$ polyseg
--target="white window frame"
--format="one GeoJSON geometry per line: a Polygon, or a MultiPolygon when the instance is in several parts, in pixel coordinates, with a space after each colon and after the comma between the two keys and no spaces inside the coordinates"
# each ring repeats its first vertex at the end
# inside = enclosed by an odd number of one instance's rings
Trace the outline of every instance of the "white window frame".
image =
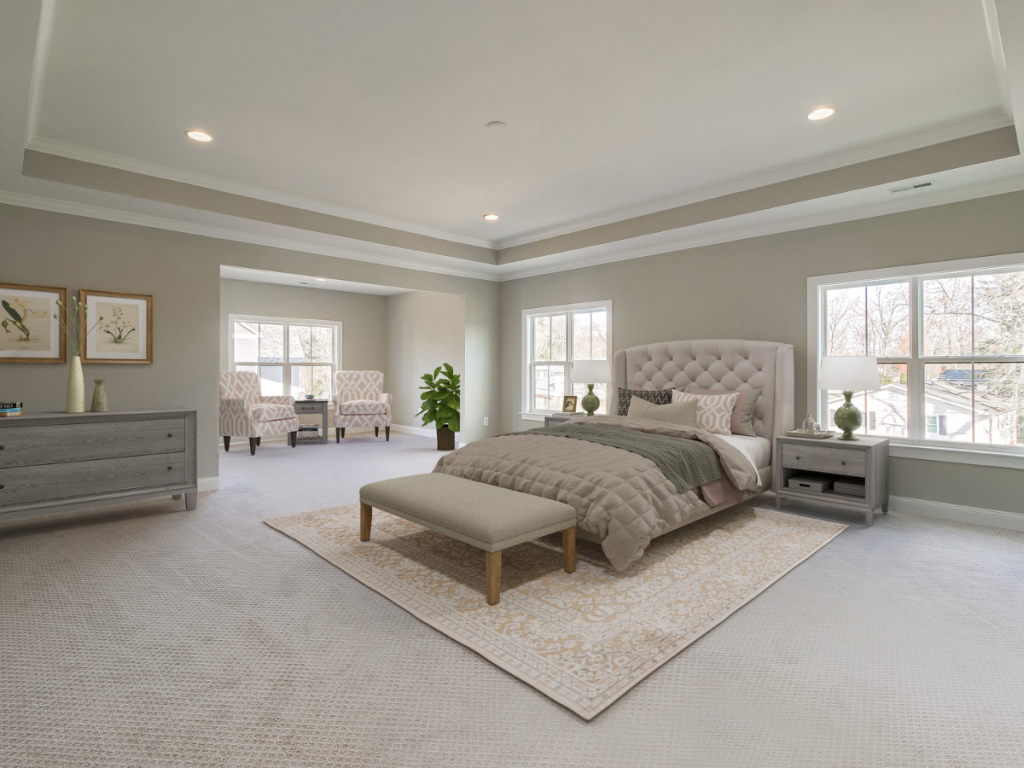
{"type": "MultiPolygon", "coordinates": [[[[330,381],[332,390],[334,385],[334,378],[337,371],[342,370],[341,359],[342,323],[338,321],[315,319],[291,318],[272,316],[240,314],[228,314],[228,370],[234,372],[236,368],[234,334],[234,322],[252,322],[268,324],[284,325],[284,345],[285,359],[283,363],[255,363],[243,361],[236,364],[244,366],[281,366],[283,370],[283,387],[285,395],[290,396],[291,390],[291,368],[296,367],[311,367],[329,365],[325,363],[290,363],[289,358],[289,325],[310,325],[334,328],[333,360],[330,381]]],[[[333,390],[328,393],[328,401],[333,397],[333,390]]]]}
{"type": "MultiPolygon", "coordinates": [[[[571,369],[572,359],[572,328],[571,315],[577,312],[603,310],[607,312],[606,338],[608,362],[610,368],[614,352],[613,339],[612,299],[596,301],[526,309],[522,310],[522,405],[520,416],[523,420],[536,421],[543,421],[545,417],[557,412],[552,410],[538,410],[533,407],[535,400],[533,396],[533,362],[531,357],[533,346],[532,333],[533,317],[555,314],[567,314],[567,357],[564,380],[566,385],[564,394],[568,395],[572,393],[571,369]]],[[[611,392],[612,384],[608,383],[608,391],[611,392]]]]}
{"type": "Polygon", "coordinates": [[[911,294],[911,356],[904,358],[878,357],[879,363],[895,363],[908,365],[909,438],[890,437],[890,456],[898,457],[1011,468],[1024,468],[1024,445],[1002,446],[980,443],[954,443],[927,439],[924,400],[916,390],[916,383],[924,380],[925,364],[929,362],[1024,363],[1024,356],[925,356],[922,324],[924,311],[922,282],[931,279],[1024,270],[1024,252],[994,256],[809,277],[807,281],[808,343],[807,390],[808,410],[820,424],[828,416],[827,393],[818,389],[818,373],[821,359],[825,352],[825,292],[829,290],[895,282],[909,282],[911,294]]]}

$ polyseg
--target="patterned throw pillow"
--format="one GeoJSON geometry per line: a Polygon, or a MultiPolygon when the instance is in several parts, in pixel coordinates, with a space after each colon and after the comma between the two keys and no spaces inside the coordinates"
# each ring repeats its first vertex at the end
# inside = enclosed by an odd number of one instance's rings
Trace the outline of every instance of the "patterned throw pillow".
{"type": "Polygon", "coordinates": [[[672,402],[685,402],[693,399],[697,399],[697,424],[699,428],[715,434],[731,435],[732,413],[739,395],[735,392],[712,395],[700,395],[674,390],[672,394],[672,402]]]}
{"type": "MultiPolygon", "coordinates": [[[[733,410],[731,428],[732,433],[750,436],[756,436],[752,423],[752,418],[754,409],[763,389],[757,388],[748,390],[735,390],[738,397],[733,410]]],[[[688,388],[688,392],[699,395],[713,395],[722,394],[722,391],[694,388],[688,388]]]]}
{"type": "Polygon", "coordinates": [[[634,396],[655,404],[662,405],[672,402],[672,390],[668,389],[662,390],[639,390],[622,388],[618,388],[618,405],[617,414],[620,416],[627,416],[631,400],[634,396]]]}

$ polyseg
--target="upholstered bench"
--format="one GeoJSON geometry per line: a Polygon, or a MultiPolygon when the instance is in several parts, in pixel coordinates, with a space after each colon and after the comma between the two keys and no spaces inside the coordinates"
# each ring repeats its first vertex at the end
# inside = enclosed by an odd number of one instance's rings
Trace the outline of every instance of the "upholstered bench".
{"type": "Polygon", "coordinates": [[[369,484],[360,489],[361,518],[360,541],[369,541],[373,508],[387,512],[484,550],[487,601],[491,606],[499,603],[501,580],[501,551],[511,546],[560,531],[562,535],[564,570],[569,573],[575,572],[575,539],[576,511],[567,504],[441,473],[433,473],[403,477],[369,484]]]}

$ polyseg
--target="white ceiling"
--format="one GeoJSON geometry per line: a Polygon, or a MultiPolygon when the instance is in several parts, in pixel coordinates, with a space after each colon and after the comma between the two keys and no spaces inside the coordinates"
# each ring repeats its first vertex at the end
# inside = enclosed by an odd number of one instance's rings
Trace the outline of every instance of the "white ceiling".
{"type": "Polygon", "coordinates": [[[221,265],[220,270],[221,278],[252,282],[265,283],[325,290],[385,296],[397,295],[409,292],[410,290],[389,286],[340,280],[330,278],[319,281],[316,276],[310,276],[249,268],[221,265]]]}
{"type": "Polygon", "coordinates": [[[142,3],[125,0],[57,0],[33,136],[283,195],[354,218],[504,245],[706,197],[718,190],[746,188],[1011,124],[1005,89],[994,59],[982,0],[859,0],[855,2],[715,0],[655,0],[614,3],[589,0],[346,0],[211,2],[204,0],[142,3]],[[805,114],[824,103],[837,107],[833,119],[812,124],[805,114]],[[202,128],[216,139],[199,146],[183,137],[189,128],[202,128]],[[483,128],[492,119],[509,124],[500,134],[483,128]],[[480,218],[492,210],[503,216],[496,225],[480,218]]]}

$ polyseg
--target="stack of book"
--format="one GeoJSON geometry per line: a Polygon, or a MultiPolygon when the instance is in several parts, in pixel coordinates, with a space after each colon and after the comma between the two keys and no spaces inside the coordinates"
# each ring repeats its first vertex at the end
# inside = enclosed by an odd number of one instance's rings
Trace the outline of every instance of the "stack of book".
{"type": "Polygon", "coordinates": [[[23,403],[19,402],[0,402],[0,417],[14,417],[23,415],[23,403]]]}

